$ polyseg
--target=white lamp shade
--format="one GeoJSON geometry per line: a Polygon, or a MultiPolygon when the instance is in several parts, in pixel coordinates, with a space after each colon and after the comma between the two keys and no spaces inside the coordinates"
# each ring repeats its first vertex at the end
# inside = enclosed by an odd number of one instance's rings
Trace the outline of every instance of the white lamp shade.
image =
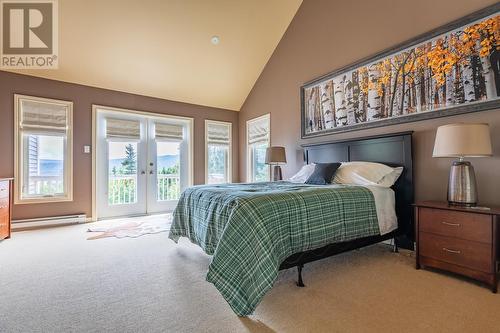
{"type": "Polygon", "coordinates": [[[451,124],[438,127],[433,152],[433,157],[481,157],[492,156],[492,149],[489,128],[488,124],[470,123],[458,123],[456,124],[451,124]]]}

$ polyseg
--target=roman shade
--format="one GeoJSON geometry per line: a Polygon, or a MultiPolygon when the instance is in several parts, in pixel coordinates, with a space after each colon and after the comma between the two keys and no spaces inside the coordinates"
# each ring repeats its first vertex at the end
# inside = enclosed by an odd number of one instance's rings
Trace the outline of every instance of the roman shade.
{"type": "Polygon", "coordinates": [[[155,124],[155,139],[159,141],[163,140],[170,141],[174,140],[175,141],[182,141],[183,139],[183,126],[181,125],[173,124],[169,124],[157,122],[155,124]]]}
{"type": "Polygon", "coordinates": [[[20,129],[25,132],[45,134],[65,134],[68,128],[69,118],[69,110],[67,106],[63,105],[47,103],[46,102],[30,100],[21,100],[20,117],[19,121],[20,129]]]}
{"type": "Polygon", "coordinates": [[[269,117],[263,117],[248,123],[248,144],[265,143],[269,141],[269,117]]]}
{"type": "Polygon", "coordinates": [[[230,132],[231,128],[230,124],[208,123],[207,126],[207,143],[211,145],[224,145],[226,146],[230,144],[231,133],[230,132]]]}
{"type": "Polygon", "coordinates": [[[113,138],[129,139],[136,140],[140,140],[140,122],[136,120],[121,119],[111,118],[106,118],[106,136],[108,139],[113,138]]]}

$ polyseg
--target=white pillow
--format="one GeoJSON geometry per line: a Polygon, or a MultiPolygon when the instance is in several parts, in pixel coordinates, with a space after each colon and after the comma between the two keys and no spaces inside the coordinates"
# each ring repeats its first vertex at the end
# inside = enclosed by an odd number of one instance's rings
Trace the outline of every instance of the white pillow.
{"type": "Polygon", "coordinates": [[[392,187],[401,175],[403,171],[403,167],[395,167],[392,172],[387,175],[383,177],[381,181],[379,181],[377,185],[388,188],[392,187]]]}
{"type": "Polygon", "coordinates": [[[342,184],[371,185],[377,185],[384,177],[392,172],[393,168],[383,164],[370,162],[343,162],[341,166],[337,170],[334,177],[334,182],[342,184]]]}
{"type": "Polygon", "coordinates": [[[305,182],[311,175],[314,171],[315,167],[315,163],[310,163],[312,164],[304,165],[295,175],[288,179],[288,181],[295,183],[305,183],[305,182]]]}

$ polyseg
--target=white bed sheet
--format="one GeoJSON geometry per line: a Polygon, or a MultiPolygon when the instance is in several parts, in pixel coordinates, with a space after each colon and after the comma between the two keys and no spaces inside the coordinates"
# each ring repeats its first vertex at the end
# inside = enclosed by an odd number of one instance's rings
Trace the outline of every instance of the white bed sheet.
{"type": "Polygon", "coordinates": [[[398,224],[395,208],[395,192],[390,188],[372,185],[364,186],[364,187],[370,190],[373,194],[375,202],[378,222],[381,236],[382,235],[386,234],[398,228],[398,224]]]}
{"type": "MultiPolygon", "coordinates": [[[[352,186],[359,186],[364,187],[370,190],[373,194],[376,208],[377,218],[379,226],[380,234],[383,235],[397,229],[398,225],[396,213],[395,208],[395,192],[390,188],[374,185],[349,185],[352,186]]],[[[337,184],[333,184],[330,186],[338,186],[337,184]]]]}

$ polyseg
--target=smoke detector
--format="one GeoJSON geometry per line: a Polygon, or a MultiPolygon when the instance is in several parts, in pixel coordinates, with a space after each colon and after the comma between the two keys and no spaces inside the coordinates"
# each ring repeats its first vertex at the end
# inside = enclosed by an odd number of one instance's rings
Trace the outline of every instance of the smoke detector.
{"type": "Polygon", "coordinates": [[[211,38],[211,42],[214,46],[215,45],[219,44],[220,40],[220,37],[218,36],[214,36],[211,38]]]}

